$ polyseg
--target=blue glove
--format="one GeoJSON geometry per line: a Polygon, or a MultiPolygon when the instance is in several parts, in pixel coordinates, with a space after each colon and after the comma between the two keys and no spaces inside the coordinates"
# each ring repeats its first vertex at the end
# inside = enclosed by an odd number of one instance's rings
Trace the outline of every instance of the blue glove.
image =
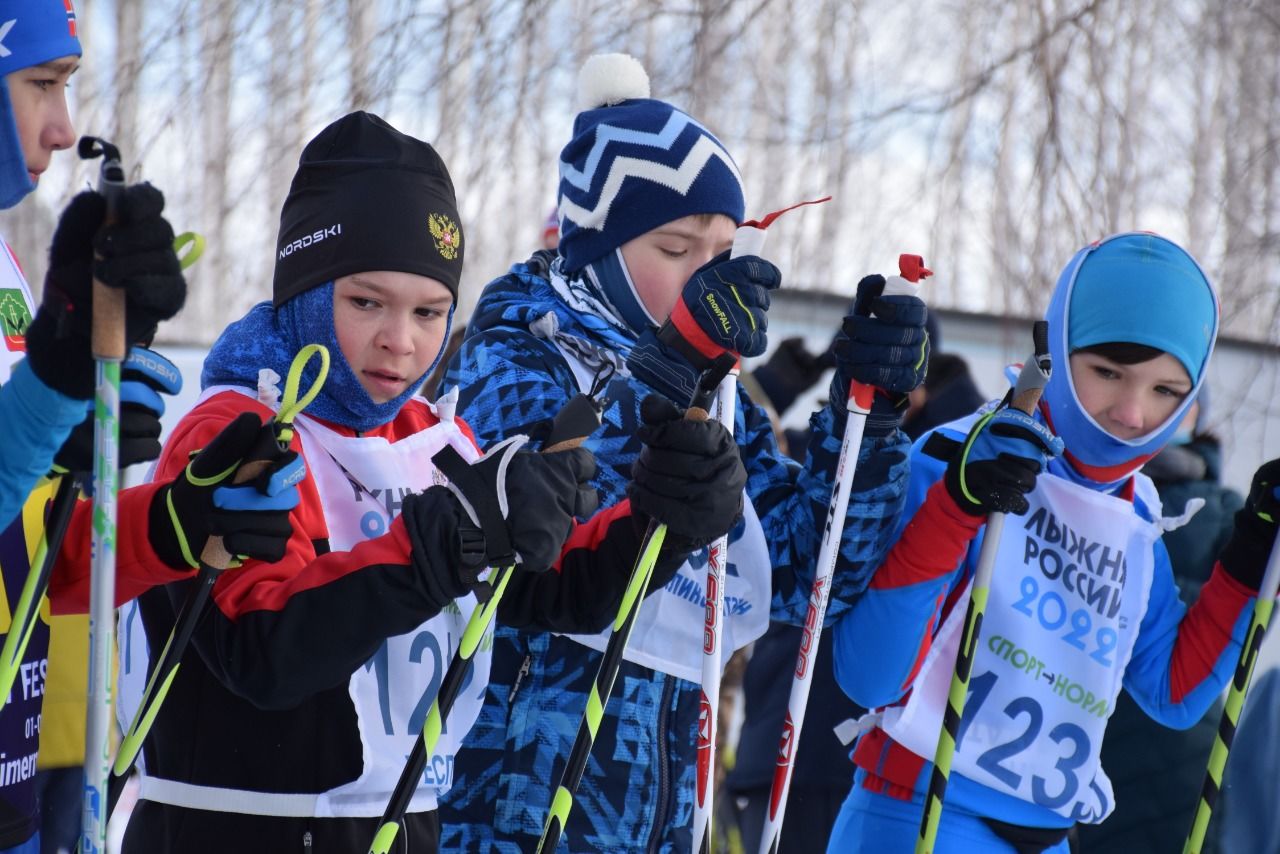
{"type": "Polygon", "coordinates": [[[658,331],[646,330],[628,356],[627,365],[633,375],[673,401],[688,401],[694,393],[698,376],[724,351],[751,358],[763,354],[767,345],[767,312],[770,302],[769,292],[781,285],[781,274],[775,265],[756,256],[729,257],[723,253],[699,269],[684,287],[669,317],[658,331]]]}
{"type": "Polygon", "coordinates": [[[1064,450],[1063,442],[1035,419],[1019,410],[1005,407],[988,414],[976,422],[958,453],[949,461],[944,478],[947,491],[963,511],[975,516],[984,516],[996,511],[1017,514],[1026,513],[1029,507],[1026,497],[1035,487],[1036,479],[1051,459],[1059,456],[1064,450]]]}
{"type": "MultiPolygon", "coordinates": [[[[161,418],[166,410],[162,394],[175,395],[182,389],[182,377],[176,366],[163,355],[142,347],[132,347],[122,368],[120,393],[121,405],[119,426],[120,432],[118,452],[119,464],[122,469],[134,464],[156,460],[160,452],[161,418]]],[[[73,429],[54,459],[55,471],[86,473],[93,471],[93,400],[86,403],[86,419],[73,429]]]]}
{"type": "Polygon", "coordinates": [[[842,419],[850,382],[854,380],[878,389],[865,430],[867,436],[885,436],[897,427],[905,411],[908,393],[923,381],[926,373],[930,346],[925,326],[927,311],[923,300],[914,296],[881,296],[886,281],[883,276],[871,275],[860,280],[850,313],[844,319],[832,346],[837,369],[832,381],[830,401],[837,409],[838,419],[842,419]]]}

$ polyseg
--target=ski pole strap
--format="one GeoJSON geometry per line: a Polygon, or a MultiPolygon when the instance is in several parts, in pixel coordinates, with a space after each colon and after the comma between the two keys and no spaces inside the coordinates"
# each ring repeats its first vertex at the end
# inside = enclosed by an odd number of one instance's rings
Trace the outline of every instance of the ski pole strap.
{"type": "Polygon", "coordinates": [[[184,270],[188,269],[196,263],[204,253],[206,246],[206,239],[198,233],[189,231],[176,236],[173,242],[173,249],[179,260],[180,269],[184,270]],[[184,255],[183,249],[187,250],[184,255]]]}
{"type": "MultiPolygon", "coordinates": [[[[290,366],[280,407],[260,445],[256,445],[247,456],[247,461],[240,463],[231,477],[231,485],[238,485],[254,480],[270,467],[277,455],[286,451],[294,435],[292,427],[293,420],[320,392],[329,370],[330,358],[327,348],[318,344],[310,344],[301,349],[290,366]],[[300,399],[298,395],[303,372],[313,356],[318,356],[320,360],[318,375],[307,392],[300,399]]],[[[218,570],[224,570],[234,565],[237,558],[226,550],[222,536],[209,536],[199,558],[200,564],[218,570]]],[[[206,480],[206,485],[224,480],[227,476],[225,472],[206,480]]],[[[170,515],[176,520],[176,515],[170,499],[170,515]]],[[[186,557],[186,548],[179,536],[186,557]]],[[[189,468],[186,476],[191,477],[189,468]]],[[[180,525],[174,527],[180,531],[180,525]]]]}
{"type": "Polygon", "coordinates": [[[276,437],[283,447],[287,447],[293,437],[292,423],[296,416],[304,410],[319,394],[327,377],[330,366],[330,354],[325,346],[318,344],[310,344],[303,347],[295,357],[289,369],[279,409],[273,421],[276,426],[276,437]],[[303,373],[313,356],[319,356],[320,366],[316,378],[308,391],[299,398],[298,394],[303,373]]]}

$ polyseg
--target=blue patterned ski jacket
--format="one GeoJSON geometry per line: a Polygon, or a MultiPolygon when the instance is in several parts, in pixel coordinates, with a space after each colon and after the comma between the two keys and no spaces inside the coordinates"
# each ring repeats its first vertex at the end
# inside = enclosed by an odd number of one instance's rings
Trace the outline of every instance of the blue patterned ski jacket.
{"type": "MultiPolygon", "coordinates": [[[[486,287],[441,388],[460,387],[459,410],[483,447],[549,419],[579,390],[578,380],[550,334],[588,365],[608,363],[618,370],[604,392],[609,401],[602,428],[587,441],[600,466],[595,483],[604,505],[623,499],[633,459],[638,455],[639,402],[653,391],[625,374],[624,358],[635,340],[597,315],[571,307],[533,265],[521,264],[486,287]]],[[[559,777],[584,710],[601,654],[569,638],[546,633],[524,633],[499,627],[495,637],[491,678],[482,711],[456,760],[454,787],[440,803],[441,851],[521,852],[535,849],[559,777]]],[[[687,852],[691,848],[699,685],[625,660],[614,687],[559,850],[575,852],[622,851],[687,852]]],[[[748,473],[747,491],[763,527],[772,569],[772,619],[803,624],[840,444],[830,407],[812,417],[813,438],[803,467],[779,452],[767,415],[739,385],[735,433],[748,473]]],[[[907,438],[897,431],[885,437],[863,441],[828,613],[832,622],[848,609],[883,556],[905,497],[907,438]]],[[[690,559],[705,564],[706,550],[690,559]]]]}

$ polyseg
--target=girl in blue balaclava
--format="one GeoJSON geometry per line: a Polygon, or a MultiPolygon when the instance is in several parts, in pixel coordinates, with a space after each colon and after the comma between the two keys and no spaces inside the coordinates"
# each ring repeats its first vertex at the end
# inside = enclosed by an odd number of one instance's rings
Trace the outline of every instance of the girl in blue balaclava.
{"type": "Polygon", "coordinates": [[[1199,720],[1230,679],[1275,534],[1280,460],[1263,465],[1210,578],[1189,610],[1179,600],[1161,534],[1180,522],[1163,518],[1155,488],[1139,468],[1171,440],[1204,379],[1218,328],[1217,296],[1197,263],[1176,244],[1150,233],[1126,233],[1090,245],[1073,256],[1057,283],[1047,314],[1054,370],[1034,417],[1006,407],[980,423],[981,412],[928,433],[913,446],[908,504],[897,544],[877,571],[867,592],[836,628],[836,678],[853,700],[875,710],[853,752],[855,783],[832,832],[830,852],[911,850],[918,830],[973,573],[989,512],[1012,513],[1003,530],[938,835],[937,852],[1066,852],[1072,824],[1102,822],[1117,805],[1099,758],[1105,725],[1122,686],[1154,720],[1179,728],[1199,720]]]}

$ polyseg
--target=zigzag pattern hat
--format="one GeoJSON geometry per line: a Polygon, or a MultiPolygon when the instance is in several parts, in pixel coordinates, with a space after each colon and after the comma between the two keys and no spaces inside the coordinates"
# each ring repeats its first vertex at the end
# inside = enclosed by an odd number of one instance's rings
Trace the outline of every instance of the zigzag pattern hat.
{"type": "Polygon", "coordinates": [[[579,96],[584,108],[575,121],[573,138],[560,153],[558,204],[561,252],[567,272],[573,273],[632,239],[666,223],[693,214],[725,214],[738,224],[744,217],[744,199],[739,169],[718,139],[689,115],[662,101],[650,99],[648,75],[635,59],[623,54],[593,55],[579,73],[579,96]]]}

